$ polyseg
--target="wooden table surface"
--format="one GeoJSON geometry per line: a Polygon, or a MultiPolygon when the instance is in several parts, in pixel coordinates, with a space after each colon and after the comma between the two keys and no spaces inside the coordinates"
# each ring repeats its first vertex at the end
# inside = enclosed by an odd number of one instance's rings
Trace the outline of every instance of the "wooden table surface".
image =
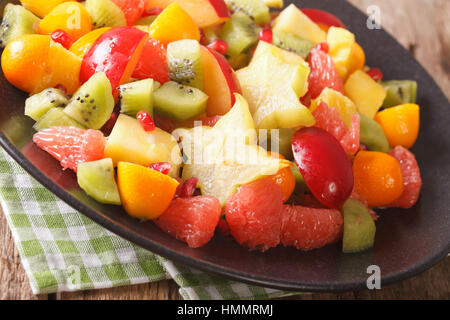
{"type": "MultiPolygon", "coordinates": [[[[404,47],[408,49],[430,73],[441,87],[449,98],[450,94],[450,0],[349,0],[355,5],[365,12],[368,6],[374,4],[379,6],[381,10],[381,20],[383,27],[396,37],[404,47]]],[[[0,299],[180,299],[177,285],[172,281],[163,281],[156,283],[123,287],[103,290],[95,290],[73,293],[67,293],[35,296],[31,292],[27,277],[20,263],[19,257],[3,214],[0,208],[0,240],[2,244],[0,248],[0,299]]],[[[447,258],[436,266],[418,276],[375,291],[368,290],[333,294],[309,294],[293,297],[295,299],[450,299],[450,258],[447,258]]]]}

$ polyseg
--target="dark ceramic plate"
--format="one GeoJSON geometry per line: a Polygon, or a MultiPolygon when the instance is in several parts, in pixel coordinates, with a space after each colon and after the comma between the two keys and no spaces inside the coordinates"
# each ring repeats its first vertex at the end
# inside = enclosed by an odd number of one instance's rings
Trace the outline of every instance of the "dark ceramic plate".
{"type": "Polygon", "coordinates": [[[366,16],[348,3],[334,0],[301,0],[301,6],[325,9],[337,15],[356,34],[358,42],[364,47],[368,60],[367,64],[381,67],[386,79],[416,79],[419,84],[418,103],[421,107],[422,124],[419,139],[413,149],[421,168],[424,182],[421,198],[417,205],[409,210],[392,209],[383,211],[378,224],[374,250],[358,254],[342,254],[338,244],[306,253],[283,247],[272,249],[265,253],[250,252],[230,240],[217,236],[205,247],[194,250],[164,233],[150,223],[141,223],[129,217],[121,208],[101,205],[88,197],[78,188],[75,175],[71,172],[62,170],[57,162],[30,142],[33,133],[31,121],[22,114],[26,94],[14,88],[0,75],[0,143],[10,155],[34,177],[61,199],[93,220],[115,233],[153,252],[183,264],[240,281],[263,286],[296,291],[335,291],[363,289],[366,285],[368,265],[380,266],[383,285],[413,276],[431,267],[450,252],[450,125],[450,103],[433,80],[414,58],[383,30],[369,30],[366,26],[366,16]]]}

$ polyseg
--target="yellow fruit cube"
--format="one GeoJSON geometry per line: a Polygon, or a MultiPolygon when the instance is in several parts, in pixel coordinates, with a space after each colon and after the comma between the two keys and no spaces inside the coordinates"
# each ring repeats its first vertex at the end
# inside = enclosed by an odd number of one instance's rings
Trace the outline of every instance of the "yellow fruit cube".
{"type": "Polygon", "coordinates": [[[281,12],[274,22],[273,32],[280,31],[293,34],[299,37],[310,41],[315,43],[319,43],[326,40],[326,33],[315,23],[293,4],[291,4],[281,12]]]}
{"type": "Polygon", "coordinates": [[[327,41],[329,45],[329,54],[332,58],[339,74],[342,79],[346,79],[348,72],[352,65],[353,52],[355,44],[355,38],[354,34],[347,30],[343,28],[331,27],[328,32],[327,37],[327,41]]]}
{"type": "Polygon", "coordinates": [[[387,93],[384,87],[374,80],[365,72],[361,70],[359,70],[350,75],[344,86],[345,93],[356,105],[359,113],[373,119],[375,115],[382,105],[387,93]]]}

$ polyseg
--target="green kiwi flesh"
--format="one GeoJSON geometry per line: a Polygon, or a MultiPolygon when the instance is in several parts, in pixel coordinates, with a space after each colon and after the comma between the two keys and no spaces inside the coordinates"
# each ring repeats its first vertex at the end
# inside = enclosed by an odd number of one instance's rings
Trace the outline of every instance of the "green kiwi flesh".
{"type": "Polygon", "coordinates": [[[145,111],[153,116],[153,99],[154,79],[146,79],[137,81],[119,86],[120,112],[132,116],[136,116],[137,113],[141,111],[145,111]]]}
{"type": "Polygon", "coordinates": [[[77,178],[79,186],[91,197],[100,203],[116,205],[121,205],[121,201],[119,192],[115,178],[115,172],[112,159],[111,158],[108,158],[97,161],[89,162],[79,164],[77,168],[77,178]]]}
{"type": "Polygon", "coordinates": [[[84,83],[81,87],[72,97],[72,98],[64,111],[68,116],[74,119],[88,128],[95,129],[99,129],[109,120],[114,108],[114,99],[110,82],[104,72],[94,74],[86,83],[84,83]]]}
{"type": "Polygon", "coordinates": [[[228,48],[227,55],[230,57],[235,57],[243,53],[244,53],[258,42],[258,37],[259,27],[246,15],[242,13],[238,12],[233,14],[229,20],[225,23],[223,28],[220,33],[219,37],[223,40],[228,43],[228,48]]]}
{"type": "Polygon", "coordinates": [[[202,90],[204,85],[203,68],[200,45],[198,41],[187,39],[176,41],[168,44],[167,49],[167,58],[169,69],[170,80],[202,90]]]}
{"type": "Polygon", "coordinates": [[[162,85],[159,89],[155,91],[153,96],[155,111],[173,120],[182,122],[191,119],[204,113],[205,112],[208,96],[199,89],[176,83],[177,82],[170,81],[162,85]]]}
{"type": "Polygon", "coordinates": [[[3,18],[2,22],[0,26],[0,47],[4,47],[12,40],[20,36],[27,34],[33,34],[37,33],[36,28],[40,21],[40,19],[32,13],[20,5],[16,5],[8,3],[4,10],[3,18]]]}
{"type": "Polygon", "coordinates": [[[69,101],[68,97],[63,91],[59,89],[50,88],[45,90],[26,99],[25,104],[25,114],[34,120],[37,121],[46,113],[52,108],[57,107],[65,107],[69,101]]]}
{"type": "Polygon", "coordinates": [[[384,152],[385,153],[389,152],[389,143],[381,126],[374,120],[364,115],[360,114],[360,143],[366,145],[370,151],[384,152]]]}
{"type": "Polygon", "coordinates": [[[259,0],[224,0],[227,4],[229,9],[233,12],[241,12],[245,14],[251,18],[254,22],[260,25],[264,24],[269,23],[271,18],[269,8],[263,1],[259,0]]]}

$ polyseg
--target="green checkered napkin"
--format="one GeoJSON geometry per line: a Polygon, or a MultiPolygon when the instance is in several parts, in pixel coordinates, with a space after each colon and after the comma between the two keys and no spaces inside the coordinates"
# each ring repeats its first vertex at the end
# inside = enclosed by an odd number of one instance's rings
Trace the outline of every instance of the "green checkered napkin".
{"type": "Polygon", "coordinates": [[[1,149],[0,156],[0,201],[24,267],[30,281],[33,293],[37,294],[105,288],[150,282],[173,278],[181,288],[179,293],[186,299],[261,299],[279,297],[290,293],[242,284],[206,274],[197,270],[178,265],[155,255],[125,240],[103,228],[73,209],[55,196],[31,177],[1,149]]]}

